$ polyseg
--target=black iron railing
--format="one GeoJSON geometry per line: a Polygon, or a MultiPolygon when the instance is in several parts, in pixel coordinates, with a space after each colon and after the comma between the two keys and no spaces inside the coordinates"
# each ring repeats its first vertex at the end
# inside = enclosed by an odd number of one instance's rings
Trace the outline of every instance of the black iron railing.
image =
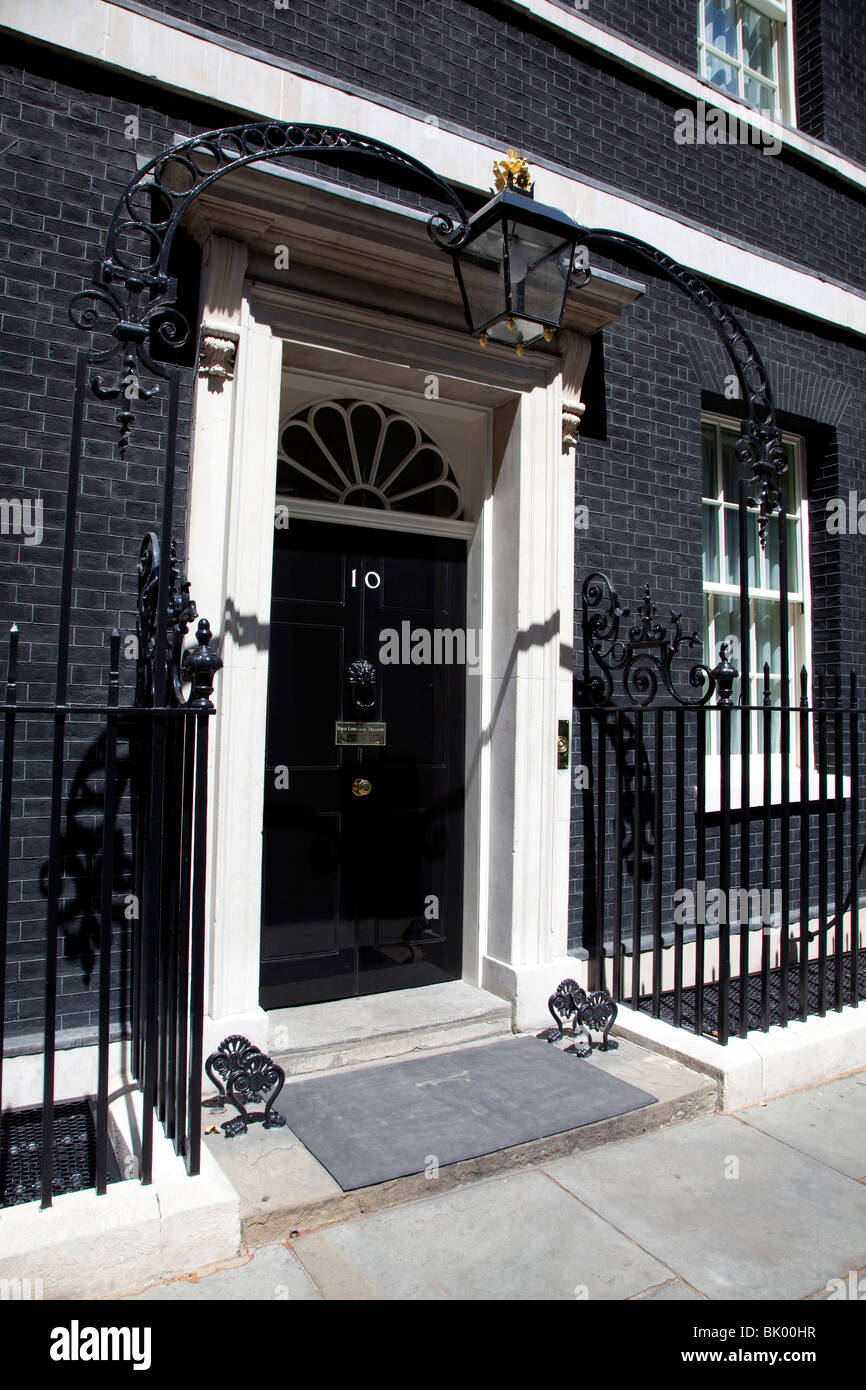
{"type": "Polygon", "coordinates": [[[683,634],[678,614],[669,630],[658,622],[648,593],[627,632],[622,621],[628,616],[607,577],[594,573],[583,586],[587,666],[575,711],[574,750],[581,852],[582,942],[589,954],[592,987],[608,987],[616,1000],[727,1043],[729,1037],[857,1004],[866,994],[866,966],[859,889],[866,853],[861,837],[861,719],[856,676],[818,674],[813,691],[802,669],[797,703],[775,694],[765,665],[756,704],[733,703],[739,674],[723,647],[714,670],[698,663],[677,679],[675,658],[699,639],[683,634]]]}
{"type": "Polygon", "coordinates": [[[0,1109],[3,1113],[3,1069],[10,948],[21,957],[25,922],[10,903],[9,871],[14,832],[33,847],[39,833],[27,811],[28,764],[50,749],[51,815],[39,881],[46,900],[44,933],[33,941],[44,984],[41,1048],[43,1077],[37,1157],[29,1143],[27,1178],[16,1186],[14,1171],[6,1183],[4,1201],[27,1200],[37,1159],[42,1206],[49,1206],[57,1192],[89,1186],[104,1194],[113,1165],[110,1118],[111,1041],[129,1041],[129,1083],[137,1082],[143,1095],[140,1146],[131,1173],[147,1184],[152,1178],[154,1122],[158,1118],[192,1176],[200,1169],[208,734],[214,673],[222,663],[209,649],[211,631],[205,619],[198,624],[196,649],[183,651],[183,639],[196,612],[172,558],[162,589],[168,593],[167,618],[159,621],[159,546],[154,534],[147,535],[141,553],[137,676],[134,703],[120,705],[121,634],[111,633],[106,700],[103,704],[45,703],[18,700],[20,633],[14,626],[9,638],[0,789],[0,1109]],[[95,1145],[81,1145],[82,1162],[91,1154],[94,1170],[57,1173],[57,1126],[67,1107],[56,1100],[56,1059],[65,985],[96,967],[95,1007],[96,1083],[88,1102],[95,1116],[95,1145]],[[71,921],[75,923],[75,955],[66,952],[71,921]],[[122,853],[126,826],[131,834],[132,854],[122,853]]]}

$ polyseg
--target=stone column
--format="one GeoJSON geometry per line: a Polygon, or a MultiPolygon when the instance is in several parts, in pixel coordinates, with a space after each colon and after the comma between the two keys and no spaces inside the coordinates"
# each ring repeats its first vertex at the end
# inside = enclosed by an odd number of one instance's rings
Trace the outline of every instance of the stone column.
{"type": "Polygon", "coordinates": [[[214,695],[217,711],[212,725],[208,841],[206,1051],[231,1032],[242,1032],[263,1048],[267,1046],[267,1016],[259,1005],[261,846],[269,621],[282,343],[257,321],[243,292],[248,247],[230,238],[211,235],[204,248],[203,305],[191,475],[188,554],[192,594],[219,634],[223,664],[214,695]]]}
{"type": "Polygon", "coordinates": [[[547,1022],[546,1000],[563,977],[580,975],[580,962],[567,956],[571,770],[557,770],[558,721],[572,722],[573,686],[575,432],[583,409],[579,399],[590,343],[582,334],[565,333],[562,348],[562,373],[548,388],[538,388],[522,396],[494,490],[492,688],[490,731],[490,877],[487,943],[482,972],[482,986],[513,1001],[516,1027],[531,1030],[547,1022]]]}

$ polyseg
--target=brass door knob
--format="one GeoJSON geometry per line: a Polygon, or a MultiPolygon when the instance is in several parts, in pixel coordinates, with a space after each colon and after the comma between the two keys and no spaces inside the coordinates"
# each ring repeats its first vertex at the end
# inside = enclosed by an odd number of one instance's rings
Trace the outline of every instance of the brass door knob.
{"type": "Polygon", "coordinates": [[[353,794],[357,797],[364,797],[370,794],[371,788],[371,784],[369,780],[365,778],[356,778],[352,783],[351,789],[353,794]]]}

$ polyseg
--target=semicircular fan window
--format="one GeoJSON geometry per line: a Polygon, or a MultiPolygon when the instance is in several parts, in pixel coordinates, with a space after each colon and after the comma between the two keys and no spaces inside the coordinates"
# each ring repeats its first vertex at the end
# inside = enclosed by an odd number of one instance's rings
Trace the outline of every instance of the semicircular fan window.
{"type": "Polygon", "coordinates": [[[318,402],[282,422],[278,455],[278,491],[283,495],[374,509],[420,514],[445,519],[462,519],[463,503],[460,487],[443,452],[417,424],[402,413],[369,401],[341,399],[318,402]]]}

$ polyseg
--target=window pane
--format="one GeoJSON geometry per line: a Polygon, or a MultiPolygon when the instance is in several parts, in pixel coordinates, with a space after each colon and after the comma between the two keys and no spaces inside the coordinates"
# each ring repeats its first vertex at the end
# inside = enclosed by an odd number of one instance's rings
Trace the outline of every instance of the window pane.
{"type": "Polygon", "coordinates": [[[776,114],[777,104],[776,88],[765,84],[745,73],[744,78],[744,99],[762,111],[771,114],[776,114]]]}
{"type": "Polygon", "coordinates": [[[738,483],[741,472],[739,464],[734,453],[734,447],[739,437],[736,433],[726,430],[721,430],[722,450],[722,470],[724,497],[726,501],[737,505],[739,497],[738,483]]]}
{"type": "Polygon", "coordinates": [[[781,669],[780,627],[780,610],[777,602],[770,600],[755,600],[753,604],[755,627],[756,662],[756,675],[762,675],[764,664],[769,664],[771,675],[779,676],[781,669]]]}
{"type": "Polygon", "coordinates": [[[714,56],[708,51],[704,49],[704,77],[709,82],[734,96],[739,95],[738,70],[714,56]]]}
{"type": "Polygon", "coordinates": [[[737,597],[723,595],[707,595],[707,619],[704,661],[712,669],[718,663],[720,643],[727,643],[727,657],[739,670],[739,623],[740,605],[737,597]]]}
{"type": "Polygon", "coordinates": [[[742,27],[743,61],[756,72],[772,80],[773,75],[772,21],[745,3],[742,10],[742,27]]]}
{"type": "Polygon", "coordinates": [[[703,496],[713,498],[718,496],[718,486],[716,444],[716,431],[714,426],[703,423],[702,430],[703,496]]]}
{"type": "MultiPolygon", "coordinates": [[[[772,518],[768,523],[766,539],[766,549],[761,558],[761,571],[760,587],[778,591],[780,583],[779,528],[778,518],[772,518]]],[[[795,520],[786,520],[788,571],[788,593],[797,592],[799,587],[798,525],[795,520]]]]}
{"type": "Polygon", "coordinates": [[[737,35],[736,0],[704,0],[704,38],[721,52],[733,58],[737,58],[737,35]]]}
{"type": "Polygon", "coordinates": [[[767,589],[778,590],[780,581],[779,562],[778,523],[777,518],[771,518],[767,526],[765,548],[761,556],[761,575],[760,586],[767,589]]]}
{"type": "Polygon", "coordinates": [[[739,548],[739,508],[724,507],[724,529],[725,533],[724,546],[725,550],[724,565],[724,583],[740,585],[739,548]]]}
{"type": "Polygon", "coordinates": [[[789,514],[796,513],[799,503],[799,495],[797,485],[796,458],[796,451],[794,445],[789,441],[783,441],[782,446],[787,463],[787,471],[781,480],[786,496],[786,504],[789,514]]]}
{"type": "Polygon", "coordinates": [[[800,578],[798,532],[797,522],[793,520],[788,520],[787,527],[788,575],[788,593],[799,592],[800,588],[800,578]]]}
{"type": "Polygon", "coordinates": [[[719,582],[718,525],[718,507],[704,503],[703,508],[703,575],[704,581],[713,582],[719,582]]]}

